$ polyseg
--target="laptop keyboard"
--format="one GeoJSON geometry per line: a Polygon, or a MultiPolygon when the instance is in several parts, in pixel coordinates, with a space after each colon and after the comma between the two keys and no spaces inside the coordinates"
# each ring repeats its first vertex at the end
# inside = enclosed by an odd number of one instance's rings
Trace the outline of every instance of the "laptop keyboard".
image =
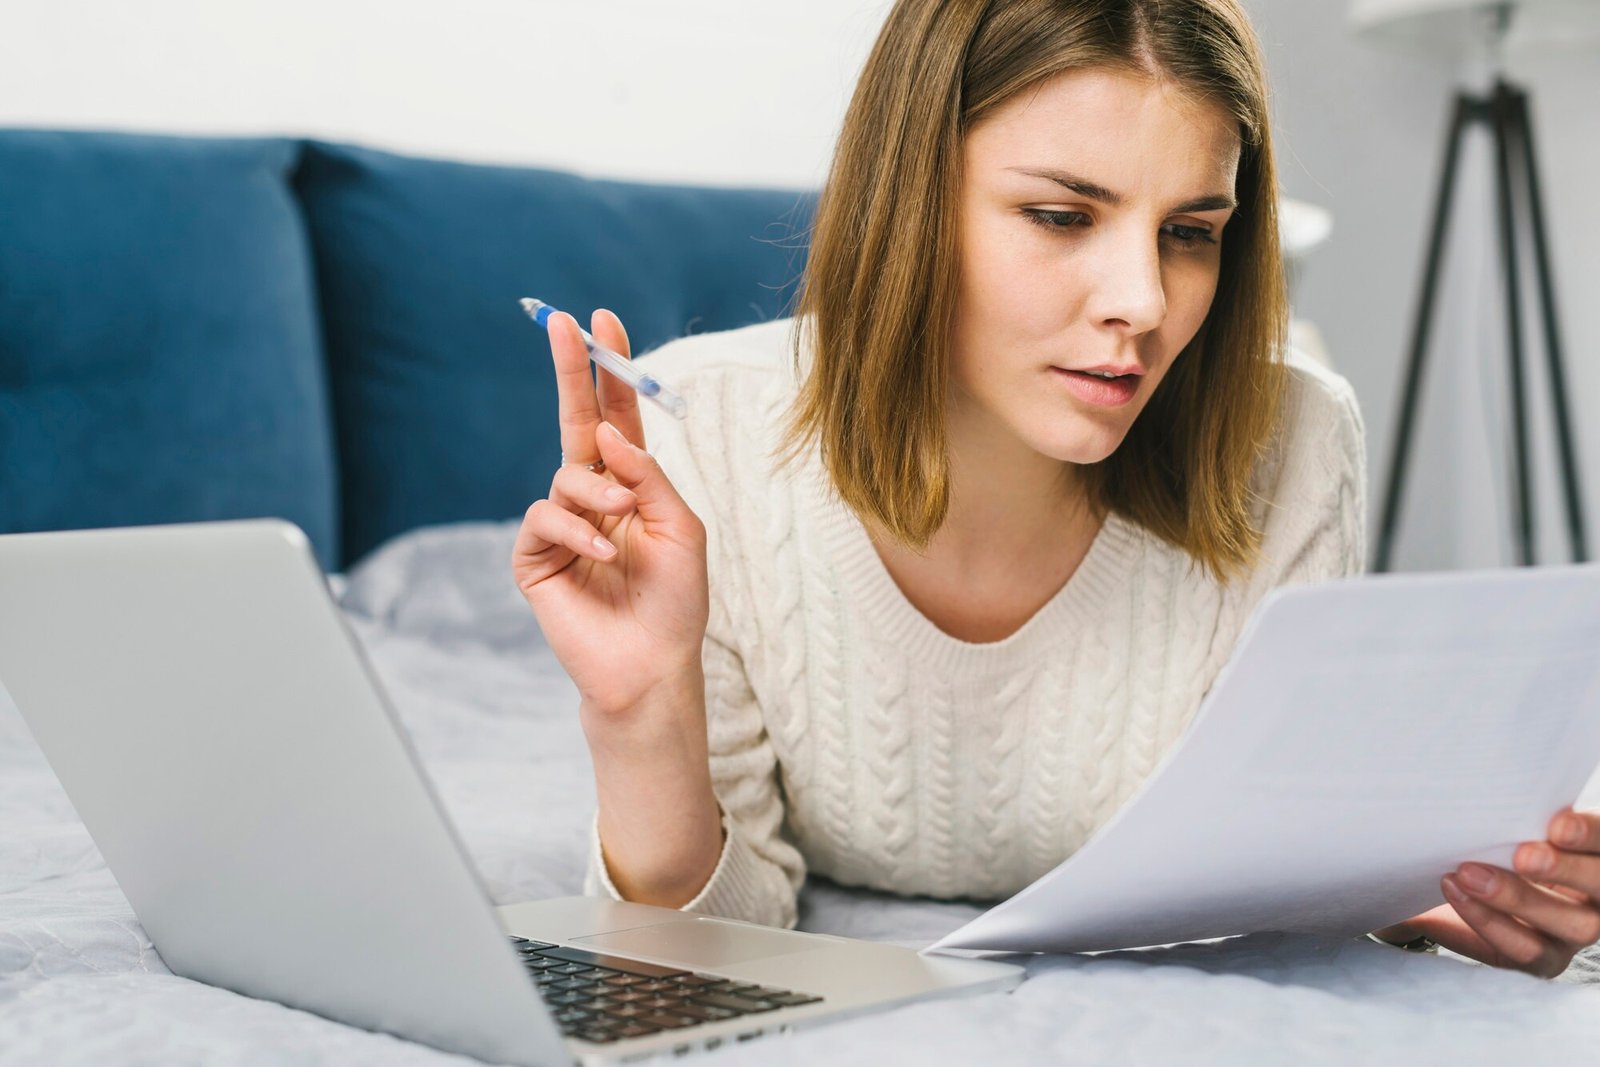
{"type": "Polygon", "coordinates": [[[816,1002],[822,998],[801,993],[684,971],[614,956],[514,937],[511,941],[565,1036],[600,1044],[816,1002]]]}

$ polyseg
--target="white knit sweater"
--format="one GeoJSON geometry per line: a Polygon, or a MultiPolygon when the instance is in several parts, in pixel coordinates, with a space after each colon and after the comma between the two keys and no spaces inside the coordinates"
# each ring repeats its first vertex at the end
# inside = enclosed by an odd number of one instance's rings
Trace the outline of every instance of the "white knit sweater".
{"type": "MultiPolygon", "coordinates": [[[[1118,515],[1110,515],[1072,578],[1019,631],[998,642],[975,644],[942,633],[905,598],[885,568],[858,519],[834,496],[817,454],[779,474],[770,456],[794,390],[789,319],[675,341],[639,360],[688,401],[686,423],[644,405],[647,445],[708,530],[711,613],[703,654],[712,781],[724,813],[726,843],[715,874],[685,910],[784,926],[795,923],[797,892],[808,869],[844,884],[943,898],[996,899],[1020,890],[1073,853],[1135,792],[1190,721],[1259,599],[1272,587],[1356,575],[1364,560],[1365,448],[1358,403],[1346,379],[1293,353],[1282,435],[1256,472],[1263,551],[1256,571],[1227,589],[1209,579],[1181,552],[1118,515]]],[[[617,897],[593,835],[586,892],[617,897]]]]}

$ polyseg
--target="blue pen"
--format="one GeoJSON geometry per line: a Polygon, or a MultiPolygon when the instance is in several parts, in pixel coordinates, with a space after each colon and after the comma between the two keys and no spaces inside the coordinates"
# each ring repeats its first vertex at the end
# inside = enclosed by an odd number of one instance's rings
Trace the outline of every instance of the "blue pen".
{"type": "MultiPolygon", "coordinates": [[[[651,400],[678,419],[686,419],[687,409],[685,401],[649,374],[641,372],[627,359],[606,347],[599,345],[589,333],[580,327],[580,332],[592,361],[598,366],[629,385],[641,395],[651,400]]],[[[558,310],[538,299],[522,298],[520,302],[525,312],[539,325],[547,329],[549,316],[558,310]]]]}

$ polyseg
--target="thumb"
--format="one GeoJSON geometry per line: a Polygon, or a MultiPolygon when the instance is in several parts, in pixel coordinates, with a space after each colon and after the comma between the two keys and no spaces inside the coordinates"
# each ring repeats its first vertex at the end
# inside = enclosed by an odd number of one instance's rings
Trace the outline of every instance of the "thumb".
{"type": "Polygon", "coordinates": [[[1409,940],[1419,936],[1425,936],[1453,952],[1487,963],[1499,958],[1499,953],[1469,926],[1450,904],[1445,903],[1380,932],[1380,936],[1386,936],[1391,940],[1409,940]]]}
{"type": "Polygon", "coordinates": [[[692,513],[653,456],[633,444],[610,421],[602,421],[595,438],[607,471],[622,485],[633,491],[637,500],[637,512],[647,524],[677,524],[692,513]]]}

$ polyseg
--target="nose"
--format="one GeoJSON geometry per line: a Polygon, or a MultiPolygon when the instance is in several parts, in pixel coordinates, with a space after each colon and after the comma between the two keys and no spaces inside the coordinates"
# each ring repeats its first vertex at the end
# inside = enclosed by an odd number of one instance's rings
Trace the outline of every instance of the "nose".
{"type": "Polygon", "coordinates": [[[1156,329],[1164,320],[1167,308],[1161,269],[1159,238],[1124,233],[1112,240],[1104,241],[1098,252],[1099,267],[1096,284],[1088,309],[1091,321],[1103,327],[1128,335],[1140,335],[1156,329]]]}

